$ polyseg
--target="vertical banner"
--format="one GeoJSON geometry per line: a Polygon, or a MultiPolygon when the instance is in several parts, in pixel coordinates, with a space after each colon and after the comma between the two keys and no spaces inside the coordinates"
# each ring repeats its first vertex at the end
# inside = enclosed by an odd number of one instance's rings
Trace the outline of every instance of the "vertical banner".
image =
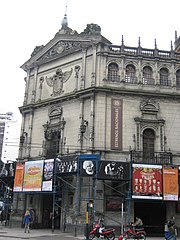
{"type": "Polygon", "coordinates": [[[41,191],[42,179],[43,170],[44,160],[37,160],[35,161],[27,161],[25,164],[24,174],[23,189],[24,193],[26,191],[41,191]]]}
{"type": "Polygon", "coordinates": [[[122,148],[122,107],[123,101],[118,99],[112,99],[111,102],[111,149],[114,150],[121,150],[122,148]]]}
{"type": "Polygon", "coordinates": [[[49,160],[45,160],[44,163],[43,174],[42,187],[42,191],[52,191],[53,179],[54,163],[54,159],[47,159],[49,160]]]}
{"type": "Polygon", "coordinates": [[[132,164],[133,171],[132,182],[132,198],[147,199],[157,199],[162,200],[162,166],[160,165],[137,164],[132,164]]]}
{"type": "Polygon", "coordinates": [[[24,163],[16,163],[16,167],[15,176],[14,183],[13,192],[21,192],[22,190],[23,183],[24,169],[24,163]]]}
{"type": "Polygon", "coordinates": [[[163,199],[165,200],[174,201],[178,201],[178,167],[176,166],[163,166],[163,199]]]}

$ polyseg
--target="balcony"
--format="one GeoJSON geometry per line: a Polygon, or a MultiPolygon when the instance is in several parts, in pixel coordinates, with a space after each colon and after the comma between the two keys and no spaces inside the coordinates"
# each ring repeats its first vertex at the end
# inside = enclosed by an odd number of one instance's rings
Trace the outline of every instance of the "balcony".
{"type": "Polygon", "coordinates": [[[173,164],[172,159],[172,153],[170,152],[157,152],[151,153],[153,152],[147,153],[148,152],[144,153],[143,151],[131,151],[131,158],[133,163],[156,164],[173,164]]]}

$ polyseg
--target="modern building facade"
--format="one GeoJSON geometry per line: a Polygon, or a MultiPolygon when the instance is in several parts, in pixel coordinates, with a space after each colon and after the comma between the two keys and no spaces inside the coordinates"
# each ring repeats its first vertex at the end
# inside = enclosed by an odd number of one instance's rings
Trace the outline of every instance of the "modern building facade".
{"type": "Polygon", "coordinates": [[[80,34],[68,27],[67,18],[65,14],[61,29],[55,34],[54,38],[44,46],[39,46],[34,49],[30,59],[20,67],[27,73],[24,101],[20,109],[22,116],[22,122],[18,161],[22,163],[29,161],[48,159],[55,159],[65,164],[56,164],[54,185],[56,194],[35,192],[17,193],[14,197],[14,208],[16,213],[13,218],[20,223],[23,211],[27,208],[33,208],[36,212],[36,220],[40,227],[52,227],[43,221],[56,209],[57,227],[74,225],[83,226],[85,222],[85,213],[88,209],[92,220],[99,217],[103,217],[107,225],[119,226],[124,222],[133,221],[135,216],[141,216],[144,220],[144,224],[152,231],[156,232],[156,225],[162,230],[165,219],[176,214],[178,226],[180,223],[177,200],[166,201],[162,198],[158,200],[153,198],[132,198],[132,171],[131,164],[135,163],[155,166],[172,165],[178,166],[180,159],[179,147],[180,143],[180,132],[179,128],[180,118],[180,55],[179,51],[180,43],[176,33],[175,46],[171,45],[170,51],[159,50],[155,42],[154,50],[141,47],[140,39],[137,47],[127,47],[124,42],[123,37],[120,45],[114,45],[107,39],[101,35],[101,28],[96,24],[87,24],[85,30],[80,34]],[[96,175],[86,176],[81,170],[86,168],[82,162],[92,161],[96,165],[96,175]],[[77,164],[75,174],[62,173],[67,161],[77,164]],[[113,162],[118,165],[118,178],[111,177],[108,168],[113,162]],[[128,177],[121,176],[122,169],[128,171],[128,177]],[[104,166],[104,173],[100,174],[100,166],[104,166]],[[89,208],[88,203],[93,201],[93,208],[89,208]],[[105,169],[104,161],[108,165],[105,169]],[[102,161],[101,165],[96,163],[102,161]]]}
{"type": "Polygon", "coordinates": [[[14,162],[18,156],[19,144],[20,125],[18,124],[17,120],[13,117],[13,113],[12,112],[9,112],[5,113],[1,113],[0,116],[0,160],[6,163],[12,161],[14,162]]]}

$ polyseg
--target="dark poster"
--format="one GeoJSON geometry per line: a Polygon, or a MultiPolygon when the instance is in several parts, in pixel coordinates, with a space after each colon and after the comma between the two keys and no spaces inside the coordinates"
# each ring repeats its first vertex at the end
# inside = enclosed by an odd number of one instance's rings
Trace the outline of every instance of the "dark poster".
{"type": "Polygon", "coordinates": [[[97,167],[97,161],[88,159],[83,161],[82,159],[80,162],[80,175],[85,177],[88,176],[95,176],[97,169],[96,171],[97,167]]]}
{"type": "Polygon", "coordinates": [[[122,100],[116,99],[112,99],[111,106],[111,149],[116,150],[121,150],[122,148],[122,104],[123,104],[122,100]]]}
{"type": "Polygon", "coordinates": [[[56,174],[71,174],[69,173],[73,174],[77,173],[78,163],[79,156],[73,155],[71,156],[67,156],[56,158],[56,174]]]}
{"type": "Polygon", "coordinates": [[[53,179],[54,163],[54,159],[48,159],[44,161],[43,174],[42,187],[42,191],[52,191],[53,179]]]}
{"type": "Polygon", "coordinates": [[[100,161],[99,164],[98,179],[104,179],[104,180],[108,179],[113,180],[111,179],[120,180],[129,180],[129,177],[130,163],[128,163],[117,161],[100,161]]]}
{"type": "Polygon", "coordinates": [[[8,177],[14,177],[15,174],[16,162],[9,163],[5,163],[1,161],[0,164],[0,176],[1,178],[8,177]]]}

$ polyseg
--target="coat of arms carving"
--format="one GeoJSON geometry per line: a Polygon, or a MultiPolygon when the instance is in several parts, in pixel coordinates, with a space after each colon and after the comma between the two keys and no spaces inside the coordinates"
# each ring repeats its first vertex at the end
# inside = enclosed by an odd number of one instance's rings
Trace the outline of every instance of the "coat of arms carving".
{"type": "Polygon", "coordinates": [[[65,83],[70,77],[72,73],[73,70],[72,67],[70,71],[67,71],[63,72],[62,69],[58,68],[56,71],[56,73],[51,77],[47,77],[46,75],[46,82],[48,86],[53,87],[53,91],[52,96],[56,96],[62,93],[63,91],[63,83],[65,83]]]}

